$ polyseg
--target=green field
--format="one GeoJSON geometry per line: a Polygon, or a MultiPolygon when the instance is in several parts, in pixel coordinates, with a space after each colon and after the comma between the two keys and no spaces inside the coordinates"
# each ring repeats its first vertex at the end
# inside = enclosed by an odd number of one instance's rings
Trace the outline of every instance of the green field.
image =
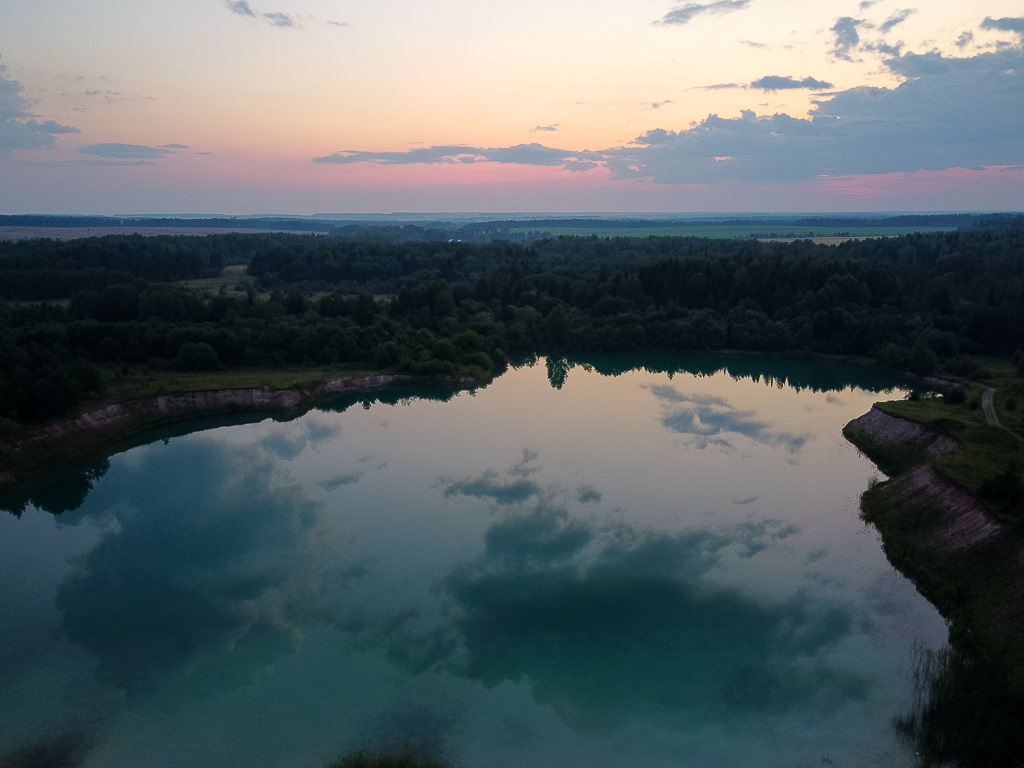
{"type": "Polygon", "coordinates": [[[219,276],[211,278],[201,278],[176,281],[181,285],[191,290],[207,293],[217,293],[222,289],[226,291],[232,291],[242,286],[249,286],[254,282],[246,274],[246,265],[230,265],[224,268],[219,276]]]}
{"type": "Polygon", "coordinates": [[[536,227],[524,226],[510,231],[522,234],[541,231],[556,236],[640,237],[656,236],[660,237],[745,238],[754,237],[772,239],[891,237],[920,232],[937,232],[952,231],[954,227],[877,226],[830,228],[797,228],[786,222],[769,223],[765,222],[747,224],[717,223],[672,224],[661,226],[603,226],[597,221],[594,226],[545,226],[543,222],[538,222],[536,227]]]}
{"type": "Polygon", "coordinates": [[[831,227],[796,227],[786,221],[772,222],[758,222],[733,224],[726,222],[686,223],[649,226],[607,226],[598,221],[594,225],[548,226],[540,220],[535,227],[523,226],[510,230],[521,234],[540,231],[548,232],[553,237],[590,237],[592,233],[601,238],[753,238],[789,240],[809,238],[891,238],[915,232],[944,232],[956,228],[951,226],[886,226],[882,225],[831,227]]]}

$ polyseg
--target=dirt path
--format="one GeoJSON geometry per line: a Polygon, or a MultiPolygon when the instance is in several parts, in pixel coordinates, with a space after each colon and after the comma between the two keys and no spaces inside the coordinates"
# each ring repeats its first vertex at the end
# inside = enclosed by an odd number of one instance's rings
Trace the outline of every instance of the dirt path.
{"type": "Polygon", "coordinates": [[[987,423],[992,426],[1001,427],[1001,425],[996,414],[994,404],[994,398],[995,390],[992,388],[986,388],[981,399],[981,405],[986,418],[987,423]]]}
{"type": "Polygon", "coordinates": [[[982,395],[981,402],[982,409],[988,425],[997,427],[1013,435],[1019,441],[1024,442],[1024,438],[1018,435],[1008,428],[1002,425],[997,416],[994,405],[994,399],[995,389],[991,388],[987,388],[982,395]]]}

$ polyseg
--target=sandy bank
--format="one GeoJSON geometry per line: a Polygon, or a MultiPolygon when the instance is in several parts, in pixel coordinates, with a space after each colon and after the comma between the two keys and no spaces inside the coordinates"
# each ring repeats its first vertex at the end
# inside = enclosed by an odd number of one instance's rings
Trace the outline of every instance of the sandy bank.
{"type": "MultiPolygon", "coordinates": [[[[223,413],[270,411],[307,408],[334,395],[379,387],[411,378],[407,376],[380,374],[376,375],[332,378],[313,386],[287,389],[255,388],[239,388],[173,393],[116,403],[85,412],[77,416],[21,430],[12,438],[0,439],[0,488],[7,487],[31,476],[99,451],[106,446],[151,427],[178,420],[223,413]]],[[[443,378],[442,383],[465,387],[475,381],[470,376],[443,378]]]]}

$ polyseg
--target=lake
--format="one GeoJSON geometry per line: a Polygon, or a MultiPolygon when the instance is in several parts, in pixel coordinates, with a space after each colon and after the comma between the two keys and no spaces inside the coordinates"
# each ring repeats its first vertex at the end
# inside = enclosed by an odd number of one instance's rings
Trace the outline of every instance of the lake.
{"type": "Polygon", "coordinates": [[[819,363],[711,357],[541,359],[511,369],[486,387],[460,392],[424,387],[361,393],[299,416],[192,424],[42,484],[20,516],[0,516],[0,755],[34,747],[84,766],[271,766],[317,768],[353,749],[409,745],[467,768],[513,766],[912,766],[914,755],[889,724],[913,702],[914,649],[944,647],[948,636],[944,620],[886,560],[876,533],[859,518],[859,495],[879,473],[841,434],[842,426],[880,400],[904,396],[893,379],[819,363]]]}

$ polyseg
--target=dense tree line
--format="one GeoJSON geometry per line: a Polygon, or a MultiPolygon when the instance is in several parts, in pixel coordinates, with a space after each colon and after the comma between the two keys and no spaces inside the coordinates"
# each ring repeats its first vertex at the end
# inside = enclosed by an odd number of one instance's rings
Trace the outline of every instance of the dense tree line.
{"type": "Polygon", "coordinates": [[[39,421],[60,414],[101,384],[97,366],[199,369],[261,365],[321,365],[351,363],[422,373],[496,369],[515,353],[723,349],[867,355],[886,365],[926,373],[940,365],[967,373],[973,355],[1006,355],[1024,346],[1024,234],[1011,218],[1008,227],[846,242],[838,246],[680,237],[617,238],[559,237],[531,243],[434,241],[386,242],[309,235],[228,234],[205,237],[109,237],[67,241],[39,240],[0,244],[0,417],[39,421]],[[207,296],[173,284],[179,280],[215,275],[228,264],[247,264],[249,285],[207,296]]]}
{"type": "Polygon", "coordinates": [[[140,288],[147,283],[166,282],[215,276],[227,265],[247,263],[253,252],[290,239],[310,239],[310,235],[227,233],[213,236],[168,236],[116,235],[68,240],[30,239],[0,243],[0,299],[25,301],[67,299],[82,290],[99,290],[109,286],[133,284],[140,288]]]}
{"type": "Polygon", "coordinates": [[[207,229],[277,229],[308,232],[326,232],[331,230],[335,223],[328,219],[297,217],[280,218],[270,217],[225,217],[205,218],[159,217],[130,217],[17,214],[13,215],[0,215],[0,227],[56,227],[65,228],[154,227],[186,229],[200,227],[207,229]]]}

